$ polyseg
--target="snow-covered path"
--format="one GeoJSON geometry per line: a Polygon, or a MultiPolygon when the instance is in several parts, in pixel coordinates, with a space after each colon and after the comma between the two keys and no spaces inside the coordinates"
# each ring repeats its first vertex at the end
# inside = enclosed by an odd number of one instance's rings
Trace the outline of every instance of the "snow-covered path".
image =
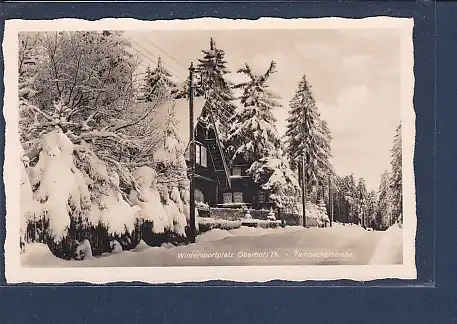
{"type": "Polygon", "coordinates": [[[153,266],[211,266],[256,265],[279,265],[368,264],[402,264],[401,243],[401,230],[381,232],[371,231],[366,231],[356,226],[343,226],[335,223],[335,227],[322,229],[314,228],[289,227],[276,229],[256,229],[244,227],[232,231],[213,230],[198,237],[196,243],[185,246],[175,247],[148,247],[142,242],[134,251],[126,251],[116,254],[108,254],[91,260],[77,261],[63,261],[52,256],[45,246],[35,244],[29,247],[29,251],[22,256],[23,266],[36,267],[109,267],[136,266],[144,267],[153,266]]]}

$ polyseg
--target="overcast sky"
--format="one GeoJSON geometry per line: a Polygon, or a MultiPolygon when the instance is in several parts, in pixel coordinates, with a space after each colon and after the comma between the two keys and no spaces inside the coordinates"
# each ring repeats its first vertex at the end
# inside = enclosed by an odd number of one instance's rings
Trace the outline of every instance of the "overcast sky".
{"type": "MultiPolygon", "coordinates": [[[[333,136],[332,149],[334,166],[339,175],[354,173],[355,177],[365,177],[368,188],[377,190],[382,172],[390,167],[390,151],[396,127],[400,121],[400,37],[395,29],[345,30],[325,29],[303,30],[287,30],[276,30],[155,31],[126,34],[134,41],[132,45],[155,62],[157,56],[161,55],[164,65],[177,79],[184,80],[188,75],[187,67],[201,57],[201,50],[209,48],[209,38],[214,37],[217,46],[225,51],[229,69],[234,72],[246,62],[250,64],[255,72],[264,73],[272,60],[276,61],[278,71],[269,80],[270,88],[282,97],[281,101],[284,107],[275,109],[274,114],[278,120],[277,129],[283,135],[290,101],[302,76],[306,74],[322,117],[327,121],[333,136]]],[[[157,64],[140,55],[143,60],[141,67],[157,64]]],[[[231,80],[242,80],[239,75],[230,75],[231,80]]]]}

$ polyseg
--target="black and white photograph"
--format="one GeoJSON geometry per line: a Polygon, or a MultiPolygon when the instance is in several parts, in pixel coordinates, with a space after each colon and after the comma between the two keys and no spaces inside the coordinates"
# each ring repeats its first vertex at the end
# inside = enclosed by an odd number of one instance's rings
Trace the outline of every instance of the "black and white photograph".
{"type": "Polygon", "coordinates": [[[415,134],[412,19],[378,17],[363,19],[269,19],[249,20],[205,19],[165,21],[139,21],[130,19],[6,21],[3,49],[5,60],[5,105],[3,111],[6,124],[5,173],[4,177],[7,203],[6,274],[7,282],[95,282],[140,281],[149,283],[222,280],[253,282],[280,279],[299,281],[344,279],[365,280],[389,278],[416,279],[415,252],[416,218],[413,162],[415,134]]]}

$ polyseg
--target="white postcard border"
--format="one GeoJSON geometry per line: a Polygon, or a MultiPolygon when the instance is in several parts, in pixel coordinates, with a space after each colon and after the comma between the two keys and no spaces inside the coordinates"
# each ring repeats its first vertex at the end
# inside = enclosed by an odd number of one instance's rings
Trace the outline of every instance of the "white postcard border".
{"type": "Polygon", "coordinates": [[[414,83],[412,30],[414,23],[413,19],[407,18],[377,17],[358,19],[333,18],[301,19],[262,18],[258,20],[240,20],[205,18],[182,20],[141,21],[133,19],[113,18],[90,21],[77,19],[35,20],[6,20],[3,44],[5,93],[3,110],[6,126],[4,177],[6,196],[6,211],[5,272],[7,283],[53,283],[84,282],[100,284],[114,282],[176,283],[218,280],[226,280],[240,282],[266,282],[272,280],[283,280],[292,281],[348,279],[358,281],[392,278],[403,279],[415,279],[417,275],[415,260],[415,243],[417,220],[416,214],[414,170],[413,164],[415,137],[415,114],[413,106],[414,83]],[[20,145],[18,133],[18,100],[17,91],[18,87],[17,68],[18,32],[24,31],[87,30],[109,29],[114,30],[183,30],[248,29],[372,29],[375,28],[395,28],[401,33],[402,69],[401,73],[402,85],[403,196],[404,221],[403,240],[403,265],[363,265],[287,266],[269,266],[163,267],[55,268],[23,268],[20,263],[19,231],[20,225],[19,209],[20,195],[19,191],[20,175],[17,166],[20,160],[20,145]]]}

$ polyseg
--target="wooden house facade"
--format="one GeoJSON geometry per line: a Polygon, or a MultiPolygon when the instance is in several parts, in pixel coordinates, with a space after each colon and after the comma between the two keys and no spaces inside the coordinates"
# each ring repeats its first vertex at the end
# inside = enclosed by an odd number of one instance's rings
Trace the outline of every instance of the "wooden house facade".
{"type": "MultiPolygon", "coordinates": [[[[255,184],[247,172],[250,165],[246,164],[232,165],[227,161],[214,118],[204,98],[198,97],[194,99],[194,113],[195,163],[195,170],[194,174],[195,184],[195,200],[206,204],[212,207],[239,208],[246,207],[254,209],[268,209],[275,206],[269,198],[268,193],[255,184]]],[[[189,143],[189,111],[187,99],[175,99],[172,104],[174,108],[178,131],[183,143],[189,143]]],[[[189,167],[189,148],[188,145],[185,154],[186,162],[189,167]]],[[[158,118],[165,118],[166,113],[158,114],[158,118]]],[[[165,111],[169,111],[169,108],[161,107],[165,111]]]]}

